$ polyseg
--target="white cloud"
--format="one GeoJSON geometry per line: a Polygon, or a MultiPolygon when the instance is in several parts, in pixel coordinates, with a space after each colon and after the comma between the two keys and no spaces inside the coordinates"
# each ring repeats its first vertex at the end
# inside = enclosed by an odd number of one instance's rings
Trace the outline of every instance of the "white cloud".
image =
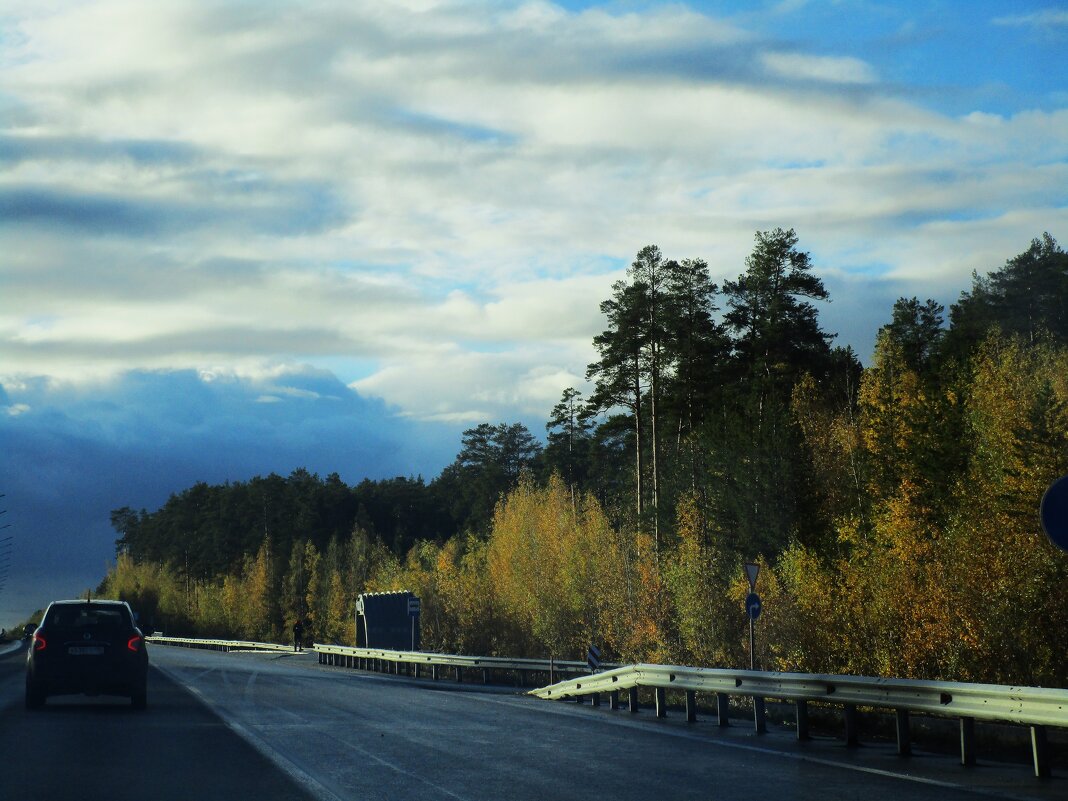
{"type": "Polygon", "coordinates": [[[877,76],[873,68],[863,61],[850,57],[816,56],[800,53],[772,52],[762,55],[763,63],[770,73],[776,76],[790,80],[807,80],[839,84],[868,84],[876,82],[877,76]]]}
{"type": "Polygon", "coordinates": [[[1048,28],[1068,27],[1068,11],[1053,8],[1042,10],[1027,14],[1009,15],[996,18],[992,22],[997,25],[1023,27],[1048,28]]]}
{"type": "MultiPolygon", "coordinates": [[[[677,5],[615,15],[596,8],[576,13],[547,2],[489,4],[443,3],[307,4],[146,3],[104,0],[90,3],[6,4],[13,33],[0,77],[0,91],[14,100],[0,177],[0,208],[19,219],[0,231],[6,286],[0,297],[0,352],[4,374],[97,377],[135,369],[211,369],[263,377],[285,365],[356,361],[355,385],[413,416],[446,420],[505,419],[509,408],[545,414],[569,378],[579,383],[601,322],[597,307],[639,247],[656,242],[671,257],[705,257],[719,279],[738,275],[756,228],[795,226],[820,268],[844,274],[876,268],[886,279],[966,284],[970,270],[995,267],[1043,230],[1064,224],[1068,110],[950,116],[921,106],[883,84],[871,63],[832,52],[789,50],[738,26],[677,5]]],[[[288,399],[286,380],[275,376],[260,395],[288,399]]]]}

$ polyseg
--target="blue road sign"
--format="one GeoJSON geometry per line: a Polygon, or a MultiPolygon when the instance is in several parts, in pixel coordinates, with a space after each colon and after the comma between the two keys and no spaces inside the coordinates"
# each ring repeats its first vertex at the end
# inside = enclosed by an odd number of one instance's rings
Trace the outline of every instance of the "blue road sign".
{"type": "Polygon", "coordinates": [[[761,600],[757,594],[752,592],[747,595],[745,602],[745,606],[750,619],[755,620],[760,616],[762,608],[761,600]]]}
{"type": "Polygon", "coordinates": [[[1040,517],[1043,528],[1048,537],[1054,545],[1064,551],[1068,551],[1068,476],[1064,476],[1051,484],[1044,494],[1040,506],[1040,517]]]}

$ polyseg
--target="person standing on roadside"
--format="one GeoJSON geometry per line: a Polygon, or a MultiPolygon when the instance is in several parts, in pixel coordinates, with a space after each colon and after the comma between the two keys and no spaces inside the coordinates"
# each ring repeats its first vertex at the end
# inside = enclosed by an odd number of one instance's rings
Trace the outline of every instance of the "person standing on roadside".
{"type": "Polygon", "coordinates": [[[302,651],[302,641],[304,629],[301,620],[298,618],[293,626],[294,647],[294,651],[302,651]]]}

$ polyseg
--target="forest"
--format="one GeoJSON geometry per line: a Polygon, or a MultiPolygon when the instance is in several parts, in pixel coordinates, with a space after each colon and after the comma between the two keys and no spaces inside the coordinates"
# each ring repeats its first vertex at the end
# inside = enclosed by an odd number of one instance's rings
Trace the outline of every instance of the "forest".
{"type": "Polygon", "coordinates": [[[760,231],[737,279],[716,285],[703,259],[668,259],[654,246],[644,247],[600,307],[605,329],[593,339],[597,359],[586,368],[587,393],[569,387],[548,414],[544,440],[519,423],[484,423],[465,431],[457,458],[435,478],[405,477],[347,485],[334,473],[323,479],[304,470],[177,492],[157,511],[115,509],[116,562],[97,591],[129,600],[148,624],[167,633],[281,641],[298,617],[316,642],[354,643],[354,600],[360,592],[408,589],[421,597],[424,646],[438,651],[580,659],[590,641],[601,645],[604,659],[728,667],[748,666],[745,561],[758,561],[763,613],[757,624],[758,668],[1068,687],[1068,556],[1050,545],[1039,524],[1038,505],[1045,487],[1068,471],[1068,255],[1048,233],[989,274],[976,274],[948,311],[933,299],[899,298],[887,312],[868,366],[821,327],[817,304],[831,299],[793,230],[760,231]]]}

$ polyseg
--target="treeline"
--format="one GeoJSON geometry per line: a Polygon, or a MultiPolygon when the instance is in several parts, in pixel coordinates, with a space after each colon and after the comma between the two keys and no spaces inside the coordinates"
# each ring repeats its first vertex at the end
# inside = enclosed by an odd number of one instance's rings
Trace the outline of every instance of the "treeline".
{"type": "Polygon", "coordinates": [[[590,397],[568,388],[550,415],[544,448],[522,425],[481,425],[465,433],[461,453],[435,480],[398,479],[355,486],[303,473],[184,491],[156,512],[116,511],[119,560],[101,589],[126,597],[176,630],[279,639],[296,615],[306,618],[316,639],[351,642],[353,598],[363,590],[409,588],[423,597],[424,642],[449,651],[576,656],[594,639],[614,658],[719,665],[744,664],[743,560],[761,560],[760,664],[768,668],[1062,685],[1068,680],[1068,561],[1041,534],[1036,508],[1044,488],[1068,469],[1068,257],[1048,233],[988,277],[977,276],[948,313],[935,300],[899,299],[878,334],[872,365],[863,368],[850,349],[831,348],[814,303],[830,300],[793,231],[759,232],[742,274],[718,287],[701,259],[668,260],[653,246],[643,249],[602,307],[607,328],[594,339],[599,359],[589,366],[590,397]]]}

